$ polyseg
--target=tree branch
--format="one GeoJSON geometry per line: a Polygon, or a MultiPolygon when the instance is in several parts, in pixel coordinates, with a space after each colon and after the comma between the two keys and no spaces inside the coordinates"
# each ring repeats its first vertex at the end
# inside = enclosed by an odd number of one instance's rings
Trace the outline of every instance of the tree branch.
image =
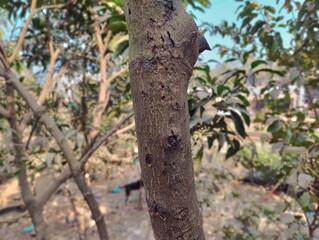
{"type": "Polygon", "coordinates": [[[93,145],[93,147],[89,148],[79,161],[80,161],[81,165],[84,165],[87,161],[100,146],[106,143],[109,138],[120,128],[120,126],[130,118],[133,116],[133,111],[129,113],[121,120],[120,120],[118,124],[117,124],[108,131],[98,142],[93,145]]]}
{"type": "Polygon", "coordinates": [[[80,163],[76,159],[74,153],[70,147],[66,139],[54,121],[45,110],[43,107],[39,106],[33,97],[29,93],[26,88],[22,85],[14,72],[10,69],[5,73],[5,77],[9,84],[11,83],[21,96],[27,103],[34,113],[46,127],[50,133],[55,139],[57,143],[62,151],[72,173],[72,175],[77,185],[89,207],[92,213],[92,217],[95,221],[101,239],[108,239],[108,236],[105,223],[104,218],[99,208],[99,206],[91,190],[86,182],[83,171],[80,163]]]}
{"type": "MultiPolygon", "coordinates": [[[[20,128],[23,130],[24,130],[26,126],[30,121],[33,115],[33,114],[32,110],[31,110],[27,112],[23,118],[20,124],[20,128]]],[[[53,80],[50,85],[50,86],[59,79],[62,74],[67,70],[68,62],[67,63],[63,65],[55,75],[54,74],[53,80]]],[[[43,98],[45,99],[47,97],[48,91],[46,92],[46,96],[44,96],[44,91],[43,88],[39,96],[43,95],[43,98]]],[[[39,97],[38,102],[40,102],[40,98],[39,97]]],[[[41,100],[42,104],[44,101],[44,100],[41,100]]],[[[47,78],[49,74],[48,72],[47,76],[47,78]]],[[[46,81],[47,83],[47,80],[46,81]]]]}
{"type": "Polygon", "coordinates": [[[107,91],[107,87],[108,83],[107,78],[107,61],[110,54],[111,53],[106,54],[106,50],[110,39],[112,31],[108,31],[107,35],[103,42],[102,38],[102,34],[100,29],[97,25],[95,28],[95,33],[99,50],[100,66],[100,71],[101,75],[99,91],[98,100],[95,110],[92,126],[92,128],[89,134],[89,138],[92,142],[98,134],[101,126],[102,118],[103,113],[106,107],[109,100],[109,94],[107,91]]]}
{"type": "Polygon", "coordinates": [[[112,76],[107,79],[107,83],[109,84],[110,83],[116,78],[120,76],[124,73],[128,71],[128,67],[125,67],[123,68],[117,72],[112,75],[112,76]]]}
{"type": "Polygon", "coordinates": [[[0,115],[7,119],[10,118],[10,114],[9,111],[8,111],[1,106],[0,107],[0,115]]]}
{"type": "Polygon", "coordinates": [[[36,12],[39,12],[45,9],[49,9],[60,8],[66,7],[67,5],[74,4],[73,1],[70,1],[64,4],[57,4],[49,5],[45,5],[37,9],[36,8],[36,12]]]}
{"type": "Polygon", "coordinates": [[[16,56],[20,50],[22,44],[24,40],[26,32],[35,12],[35,11],[37,0],[32,0],[30,9],[30,13],[25,23],[21,32],[16,46],[13,52],[13,54],[9,57],[8,62],[10,66],[16,58],[16,56]]]}
{"type": "MultiPolygon", "coordinates": [[[[49,44],[50,46],[50,53],[51,55],[49,69],[47,74],[46,77],[45,83],[43,87],[37,102],[41,106],[44,102],[47,96],[49,91],[52,84],[53,78],[54,69],[56,61],[60,53],[61,49],[59,48],[55,50],[54,49],[52,40],[51,39],[49,44]]],[[[61,70],[64,68],[62,67],[60,70],[61,70]]]]}
{"type": "Polygon", "coordinates": [[[18,125],[16,117],[15,106],[14,94],[14,90],[11,83],[6,81],[6,90],[7,102],[8,110],[10,114],[10,118],[7,119],[12,130],[12,140],[15,150],[14,163],[18,170],[19,170],[18,175],[19,185],[22,197],[36,230],[37,238],[40,239],[46,234],[46,225],[43,216],[43,205],[38,204],[37,200],[34,196],[29,182],[28,181],[27,168],[25,151],[23,147],[22,136],[22,132],[18,125]]]}
{"type": "MultiPolygon", "coordinates": [[[[100,146],[104,144],[116,133],[117,133],[120,128],[126,121],[132,117],[133,113],[131,112],[130,112],[106,133],[98,142],[94,144],[92,148],[88,148],[87,152],[77,161],[81,163],[81,167],[82,169],[88,160],[95,152],[100,146]]],[[[55,178],[53,178],[49,185],[43,191],[39,197],[39,202],[43,204],[47,202],[51,195],[57,190],[59,186],[72,176],[71,172],[69,168],[65,168],[60,175],[55,178]]]]}

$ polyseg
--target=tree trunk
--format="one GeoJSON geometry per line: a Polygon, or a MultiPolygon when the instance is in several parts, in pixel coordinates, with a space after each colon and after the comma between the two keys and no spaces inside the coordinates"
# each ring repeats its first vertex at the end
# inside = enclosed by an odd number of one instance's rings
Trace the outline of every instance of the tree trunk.
{"type": "Polygon", "coordinates": [[[124,5],[130,40],[130,75],[139,152],[139,156],[143,179],[145,187],[146,197],[155,239],[205,239],[202,225],[202,221],[195,190],[194,177],[190,139],[187,94],[188,82],[199,53],[199,35],[197,27],[191,16],[186,13],[180,1],[166,0],[152,0],[144,1],[126,0],[124,5]]]}
{"type": "Polygon", "coordinates": [[[11,116],[7,119],[12,130],[12,140],[14,147],[15,151],[15,155],[14,162],[19,171],[18,172],[18,179],[22,198],[27,209],[30,215],[32,221],[35,227],[36,235],[36,240],[47,240],[47,227],[44,218],[43,213],[43,209],[44,203],[38,203],[31,190],[31,187],[28,181],[26,161],[26,157],[24,149],[24,145],[21,139],[22,132],[18,125],[16,117],[15,104],[15,100],[13,87],[7,83],[6,86],[6,91],[8,110],[11,116]]]}

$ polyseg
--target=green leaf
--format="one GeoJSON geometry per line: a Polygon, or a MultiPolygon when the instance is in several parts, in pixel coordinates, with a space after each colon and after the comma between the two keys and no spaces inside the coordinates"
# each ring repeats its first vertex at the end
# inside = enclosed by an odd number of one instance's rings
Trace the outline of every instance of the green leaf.
{"type": "Polygon", "coordinates": [[[254,34],[260,30],[258,29],[261,29],[262,28],[265,23],[266,25],[266,22],[261,20],[258,20],[255,24],[252,29],[252,33],[254,34]]]}
{"type": "Polygon", "coordinates": [[[242,95],[237,95],[238,98],[242,101],[245,106],[249,106],[250,104],[250,103],[247,98],[242,95]]]}
{"type": "Polygon", "coordinates": [[[235,125],[235,128],[237,132],[241,137],[245,138],[247,135],[245,131],[245,128],[242,120],[239,114],[236,112],[232,110],[230,110],[230,111],[232,118],[233,121],[235,125]]]}
{"type": "Polygon", "coordinates": [[[200,77],[198,77],[194,78],[200,82],[200,83],[205,84],[206,82],[206,80],[204,78],[200,77]]]}
{"type": "Polygon", "coordinates": [[[264,69],[260,69],[254,72],[256,73],[256,74],[260,72],[269,72],[275,74],[276,74],[283,77],[285,76],[284,72],[270,69],[268,68],[262,68],[264,69]]]}
{"type": "Polygon", "coordinates": [[[272,133],[276,132],[282,128],[283,126],[283,124],[281,120],[276,120],[268,127],[267,132],[271,132],[272,133]]]}
{"type": "Polygon", "coordinates": [[[249,112],[245,109],[240,108],[236,108],[241,112],[241,114],[244,119],[247,126],[250,126],[250,116],[249,112]]]}
{"type": "Polygon", "coordinates": [[[267,62],[262,60],[255,60],[257,61],[253,61],[251,64],[251,68],[253,69],[258,66],[262,64],[268,65],[267,64],[267,62]]]}
{"type": "Polygon", "coordinates": [[[276,11],[274,7],[270,6],[264,6],[264,9],[274,14],[275,14],[276,11]]]}
{"type": "Polygon", "coordinates": [[[113,34],[116,34],[121,32],[125,32],[127,31],[127,27],[125,22],[114,22],[108,25],[108,26],[110,30],[111,30],[113,34]]]}
{"type": "MultiPolygon", "coordinates": [[[[234,139],[231,143],[231,145],[228,149],[226,155],[226,159],[228,159],[236,154],[240,148],[240,144],[238,140],[234,139]]],[[[230,143],[229,140],[228,142],[230,143]]]]}
{"type": "Polygon", "coordinates": [[[310,203],[310,194],[308,192],[304,192],[298,200],[300,205],[301,205],[302,208],[307,208],[307,210],[310,203]]]}
{"type": "Polygon", "coordinates": [[[230,58],[224,61],[225,63],[228,62],[232,62],[238,60],[237,58],[230,58]]]}
{"type": "Polygon", "coordinates": [[[230,91],[230,88],[226,86],[222,85],[219,85],[217,88],[217,95],[220,96],[221,96],[224,91],[230,91]]]}
{"type": "Polygon", "coordinates": [[[249,51],[244,53],[243,56],[243,64],[247,64],[246,63],[248,59],[249,55],[255,52],[255,49],[253,49],[249,51]]]}
{"type": "Polygon", "coordinates": [[[208,148],[210,149],[211,148],[213,143],[215,139],[215,135],[211,135],[213,136],[210,136],[207,138],[208,142],[208,148]]]}
{"type": "Polygon", "coordinates": [[[115,52],[120,45],[121,43],[128,42],[129,38],[129,37],[126,33],[126,35],[117,34],[119,35],[115,35],[111,40],[108,46],[108,49],[113,52],[115,52]]]}

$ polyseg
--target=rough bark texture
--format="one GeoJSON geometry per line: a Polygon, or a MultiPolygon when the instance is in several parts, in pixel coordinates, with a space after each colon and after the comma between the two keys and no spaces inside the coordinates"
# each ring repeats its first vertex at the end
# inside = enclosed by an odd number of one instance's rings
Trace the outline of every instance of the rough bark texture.
{"type": "Polygon", "coordinates": [[[125,11],[130,39],[130,74],[135,116],[136,127],[142,176],[145,186],[146,197],[154,233],[156,239],[205,239],[202,227],[202,222],[195,190],[194,177],[190,140],[187,95],[188,82],[199,53],[198,39],[199,35],[197,27],[191,16],[186,13],[180,1],[168,0],[149,0],[145,1],[125,0],[125,11]]]}

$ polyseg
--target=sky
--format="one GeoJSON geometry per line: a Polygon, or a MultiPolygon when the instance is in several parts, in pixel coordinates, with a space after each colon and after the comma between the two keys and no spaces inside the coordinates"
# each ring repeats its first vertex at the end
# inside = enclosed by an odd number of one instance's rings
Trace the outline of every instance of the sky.
{"type": "MultiPolygon", "coordinates": [[[[231,22],[238,22],[237,19],[236,9],[244,2],[237,2],[234,0],[211,0],[211,4],[210,8],[205,10],[205,14],[199,11],[190,10],[190,12],[194,13],[196,17],[196,21],[199,26],[203,22],[212,23],[216,25],[220,24],[224,20],[231,22]]],[[[214,46],[216,44],[220,44],[225,45],[229,47],[233,46],[233,42],[229,39],[225,39],[219,36],[215,36],[213,37],[206,33],[205,36],[210,46],[214,46]]],[[[277,15],[284,2],[284,0],[279,0],[279,4],[277,5],[275,0],[254,0],[259,4],[266,5],[270,5],[276,8],[276,13],[277,15]]],[[[205,62],[211,59],[222,61],[217,55],[217,51],[205,51],[201,56],[205,62]]],[[[291,37],[286,31],[281,32],[283,38],[284,46],[288,47],[291,37]]],[[[288,17],[286,10],[282,10],[281,14],[288,17]]]]}

